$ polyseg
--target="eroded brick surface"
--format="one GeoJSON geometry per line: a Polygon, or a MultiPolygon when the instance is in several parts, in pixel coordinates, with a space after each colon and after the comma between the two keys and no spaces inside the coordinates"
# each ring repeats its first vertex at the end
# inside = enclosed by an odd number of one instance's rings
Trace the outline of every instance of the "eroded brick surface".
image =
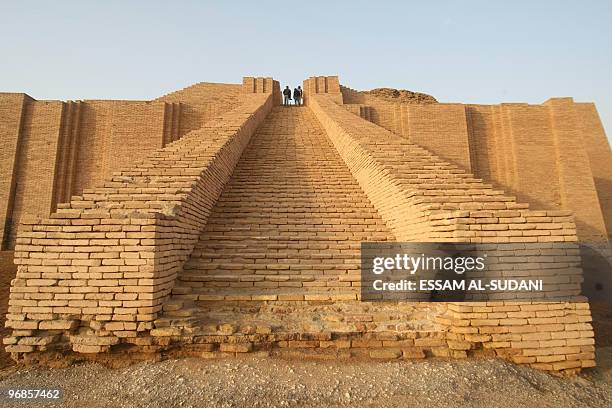
{"type": "MultiPolygon", "coordinates": [[[[555,278],[579,269],[578,238],[583,230],[591,237],[606,237],[601,211],[581,212],[576,220],[571,206],[588,207],[602,192],[581,182],[592,176],[587,171],[572,172],[572,157],[559,141],[572,139],[578,130],[595,128],[588,105],[589,123],[577,117],[573,101],[553,100],[544,107],[490,108],[492,117],[477,116],[489,108],[436,104],[426,107],[381,106],[374,99],[343,106],[343,93],[337,77],[311,77],[304,84],[306,107],[278,108],[280,85],[271,78],[244,78],[242,85],[198,84],[148,103],[38,102],[16,93],[0,99],[1,131],[8,141],[1,170],[11,176],[0,192],[7,199],[0,215],[10,228],[15,208],[23,223],[14,240],[17,275],[12,285],[7,318],[6,350],[18,358],[56,350],[86,355],[112,351],[129,345],[142,351],[159,353],[179,348],[206,356],[260,351],[288,355],[387,359],[441,357],[495,356],[549,371],[572,372],[595,364],[590,306],[583,302],[494,302],[373,304],[359,301],[359,246],[362,241],[468,242],[488,245],[492,252],[504,250],[512,265],[527,265],[532,248],[547,256],[546,272],[555,278]],[[533,180],[519,176],[529,170],[527,160],[508,162],[508,133],[493,131],[494,126],[523,126],[528,140],[530,117],[551,129],[559,179],[557,188],[534,190],[549,203],[535,203],[524,191],[533,180]],[[518,197],[491,184],[469,171],[526,182],[516,190],[518,197]],[[15,185],[20,173],[30,173],[48,158],[44,182],[15,185]],[[27,197],[43,190],[38,217],[28,217],[27,197]],[[104,153],[99,163],[78,164],[89,154],[119,150],[126,146],[116,157],[104,153]],[[152,133],[154,144],[135,143],[130,134],[152,133]],[[55,158],[36,147],[51,139],[55,158]],[[565,191],[563,206],[554,202],[557,192],[565,191]],[[584,228],[589,219],[597,221],[590,232],[584,228]],[[83,145],[82,132],[93,136],[83,145]]],[[[591,152],[575,155],[580,163],[606,156],[591,152]]],[[[559,277],[557,290],[572,289],[559,277]]],[[[598,176],[607,177],[603,167],[598,176]]]]}
{"type": "Polygon", "coordinates": [[[253,137],[214,209],[189,260],[178,278],[176,290],[195,300],[240,297],[246,299],[274,300],[291,296],[293,300],[357,299],[359,275],[359,249],[361,241],[384,241],[394,238],[355,180],[308,108],[275,108],[253,137]]]}

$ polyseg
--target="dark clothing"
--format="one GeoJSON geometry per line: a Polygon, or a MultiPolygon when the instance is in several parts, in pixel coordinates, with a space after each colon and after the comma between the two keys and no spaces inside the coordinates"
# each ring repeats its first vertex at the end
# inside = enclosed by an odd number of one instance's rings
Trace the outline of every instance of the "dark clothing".
{"type": "Polygon", "coordinates": [[[296,88],[295,88],[293,92],[293,97],[297,106],[300,106],[301,104],[301,99],[302,93],[300,89],[296,88]]]}
{"type": "Polygon", "coordinates": [[[283,92],[284,98],[284,105],[289,105],[289,101],[291,100],[291,91],[289,88],[285,88],[283,92]]]}

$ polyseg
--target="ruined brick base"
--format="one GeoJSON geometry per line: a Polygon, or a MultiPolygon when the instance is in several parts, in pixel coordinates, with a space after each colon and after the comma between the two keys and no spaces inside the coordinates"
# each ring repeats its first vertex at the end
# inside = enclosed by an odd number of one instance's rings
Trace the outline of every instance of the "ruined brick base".
{"type": "Polygon", "coordinates": [[[555,278],[553,292],[574,297],[581,281],[570,277],[581,273],[577,230],[572,211],[558,208],[530,209],[529,205],[420,145],[364,119],[342,106],[343,100],[337,77],[316,77],[305,82],[306,107],[278,108],[278,83],[269,78],[246,78],[238,107],[203,123],[189,120],[184,135],[154,152],[62,204],[47,218],[24,218],[15,242],[15,262],[19,267],[11,286],[6,328],[13,329],[3,344],[21,362],[56,358],[125,359],[125,355],[158,358],[189,353],[210,356],[255,352],[292,356],[389,359],[482,355],[502,358],[554,373],[571,373],[594,364],[594,336],[587,302],[514,302],[375,304],[359,302],[360,242],[455,242],[511,246],[497,270],[524,273],[534,270],[529,257],[538,253],[546,264],[535,270],[555,278]]]}
{"type": "Polygon", "coordinates": [[[140,361],[182,357],[221,358],[250,353],[266,356],[320,360],[335,359],[410,360],[428,358],[464,358],[471,357],[500,358],[557,374],[570,375],[595,365],[592,332],[588,323],[580,323],[581,316],[588,316],[589,311],[580,304],[573,305],[557,303],[498,305],[497,309],[507,312],[494,312],[494,307],[475,303],[468,304],[418,303],[381,304],[361,302],[206,302],[194,308],[187,308],[182,304],[169,304],[165,317],[155,321],[156,328],[137,337],[120,338],[104,336],[104,330],[95,330],[96,321],[75,328],[68,334],[50,332],[35,345],[8,345],[8,350],[22,350],[28,352],[12,352],[13,358],[22,363],[61,366],[85,360],[116,366],[140,361]],[[504,323],[486,316],[506,316],[504,323]],[[511,319],[507,314],[524,317],[511,319]]]}

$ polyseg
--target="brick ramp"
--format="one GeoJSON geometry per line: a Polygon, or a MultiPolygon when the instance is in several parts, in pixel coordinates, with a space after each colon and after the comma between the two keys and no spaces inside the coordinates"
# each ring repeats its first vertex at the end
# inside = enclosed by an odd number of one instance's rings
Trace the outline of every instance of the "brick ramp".
{"type": "Polygon", "coordinates": [[[385,241],[394,239],[334,148],[309,109],[303,108],[276,108],[258,129],[237,165],[231,178],[215,206],[190,258],[179,275],[173,292],[178,298],[202,301],[229,300],[357,300],[360,262],[359,251],[361,241],[385,241]]]}
{"type": "Polygon", "coordinates": [[[214,208],[190,258],[177,278],[171,301],[165,304],[163,317],[155,321],[156,328],[150,333],[162,343],[178,336],[200,345],[200,349],[227,352],[242,352],[270,348],[279,353],[318,348],[321,356],[333,354],[337,357],[354,353],[383,358],[425,358],[425,350],[438,355],[449,355],[444,338],[444,327],[434,322],[441,305],[407,303],[393,304],[374,304],[357,302],[360,282],[360,242],[365,241],[386,241],[394,238],[355,180],[309,108],[275,108],[255,133],[214,208]]]}
{"type": "MultiPolygon", "coordinates": [[[[86,192],[46,220],[33,220],[23,225],[15,255],[20,267],[12,288],[8,322],[14,335],[6,339],[7,350],[17,354],[70,349],[78,353],[98,353],[131,345],[143,351],[160,352],[173,348],[239,352],[253,349],[330,347],[337,353],[348,347],[380,358],[421,357],[427,353],[457,357],[483,353],[553,371],[574,370],[594,365],[589,304],[565,303],[506,304],[502,302],[452,304],[376,305],[356,302],[359,279],[359,242],[384,239],[513,243],[513,258],[529,250],[521,243],[534,243],[547,250],[549,243],[564,243],[563,257],[575,250],[575,227],[568,212],[531,211],[508,196],[415,145],[357,117],[331,99],[313,95],[311,108],[275,109],[267,119],[272,97],[254,98],[249,103],[153,155],[149,160],[116,175],[100,189],[86,192]]],[[[553,259],[555,269],[572,268],[561,260],[553,259]]]]}

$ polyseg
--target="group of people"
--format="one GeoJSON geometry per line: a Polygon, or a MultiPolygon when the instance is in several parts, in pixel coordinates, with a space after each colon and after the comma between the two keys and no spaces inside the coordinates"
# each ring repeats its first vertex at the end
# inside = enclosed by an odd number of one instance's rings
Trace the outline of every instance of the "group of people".
{"type": "MultiPolygon", "coordinates": [[[[294,88],[293,93],[293,97],[294,103],[297,107],[302,105],[302,101],[303,91],[300,85],[296,88],[294,88]]],[[[284,98],[284,102],[283,104],[288,107],[291,103],[292,96],[292,92],[288,85],[283,91],[284,98]]]]}

